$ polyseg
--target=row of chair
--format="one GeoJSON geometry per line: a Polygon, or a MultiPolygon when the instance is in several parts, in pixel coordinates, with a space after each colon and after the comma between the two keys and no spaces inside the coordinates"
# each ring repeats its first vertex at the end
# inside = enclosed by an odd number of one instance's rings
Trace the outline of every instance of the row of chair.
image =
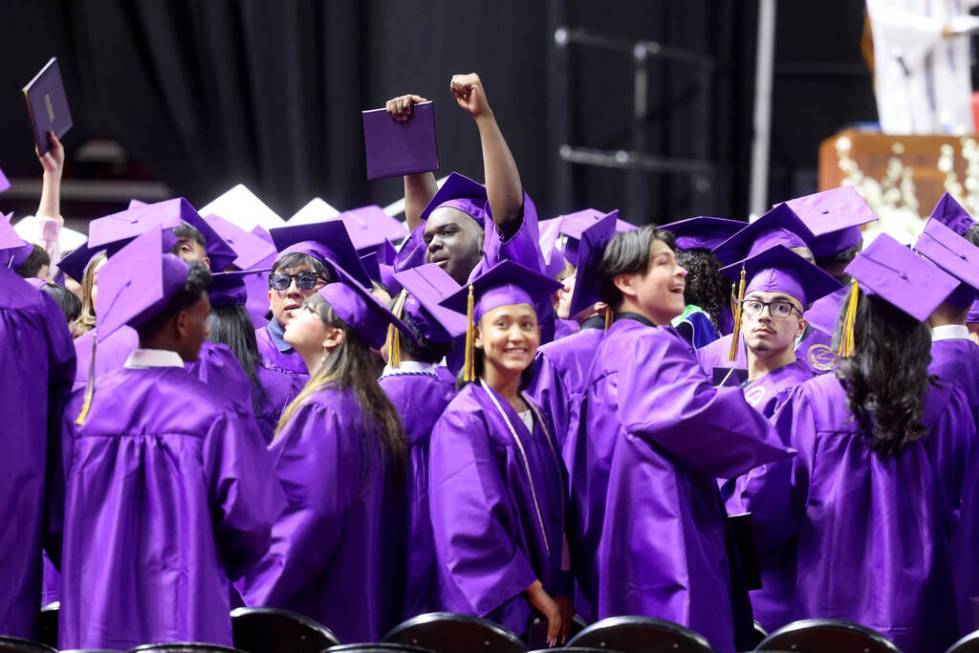
{"type": "MultiPolygon", "coordinates": [[[[133,649],[130,653],[527,653],[527,645],[513,633],[488,620],[448,613],[425,614],[406,621],[387,634],[383,643],[341,644],[329,629],[309,618],[289,611],[271,608],[239,608],[231,612],[235,648],[207,644],[187,643],[150,644],[133,649]]],[[[623,616],[605,619],[578,631],[565,648],[556,649],[567,653],[712,653],[712,648],[702,636],[678,624],[651,618],[623,616]]],[[[882,635],[862,626],[838,620],[812,619],[792,623],[763,638],[754,650],[760,652],[792,651],[802,653],[900,653],[897,647],[882,635]]],[[[42,610],[42,643],[0,636],[0,653],[56,653],[57,631],[57,605],[51,605],[42,610]]],[[[979,653],[979,631],[964,638],[949,649],[946,653],[979,653]]],[[[122,653],[113,651],[84,650],[70,653],[122,653]]]]}

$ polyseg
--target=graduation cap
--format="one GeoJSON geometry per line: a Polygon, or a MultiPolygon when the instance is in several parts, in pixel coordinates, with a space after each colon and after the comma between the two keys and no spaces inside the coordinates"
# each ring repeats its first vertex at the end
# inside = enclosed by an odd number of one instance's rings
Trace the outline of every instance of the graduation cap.
{"type": "Polygon", "coordinates": [[[563,216],[538,222],[540,248],[544,261],[544,273],[551,278],[557,278],[564,269],[566,261],[559,243],[562,237],[560,229],[563,216]]]}
{"type": "Polygon", "coordinates": [[[925,321],[959,284],[959,280],[943,271],[925,258],[917,255],[887,234],[881,234],[847,266],[845,272],[856,281],[866,294],[877,296],[919,321],[925,321]]]}
{"type": "Polygon", "coordinates": [[[744,295],[757,291],[784,293],[798,300],[804,307],[808,307],[812,302],[841,288],[842,284],[821,269],[781,245],[777,245],[749,258],[722,268],[720,272],[733,281],[738,282],[743,269],[746,280],[744,295]]]}
{"type": "MultiPolygon", "coordinates": [[[[578,266],[578,245],[583,232],[591,226],[607,217],[607,213],[590,208],[562,216],[560,224],[560,232],[565,238],[563,253],[564,258],[574,266],[578,266]]],[[[615,226],[613,222],[612,228],[614,233],[615,226]]]]}
{"type": "MultiPolygon", "coordinates": [[[[210,260],[212,270],[222,271],[234,263],[238,255],[201,216],[187,200],[181,197],[142,206],[109,215],[92,221],[89,226],[89,248],[105,248],[112,253],[153,226],[160,226],[163,230],[170,232],[185,223],[197,229],[205,239],[205,251],[210,260]]],[[[164,242],[168,251],[177,243],[173,234],[168,234],[164,242]]]]}
{"type": "Polygon", "coordinates": [[[427,264],[408,270],[394,273],[395,278],[407,294],[407,298],[404,304],[403,319],[417,330],[425,340],[435,343],[448,343],[466,332],[466,320],[464,315],[441,305],[442,301],[460,290],[459,284],[437,264],[427,264]]]}
{"type": "Polygon", "coordinates": [[[92,259],[103,249],[95,249],[89,248],[87,243],[76,248],[60,259],[57,263],[57,267],[67,275],[80,284],[83,282],[85,272],[92,259]]]}
{"type": "Polygon", "coordinates": [[[963,308],[973,303],[979,288],[979,248],[973,245],[947,226],[935,219],[929,219],[914,246],[915,250],[947,273],[958,279],[962,284],[945,299],[956,307],[963,308]]]}
{"type": "Polygon", "coordinates": [[[802,221],[815,236],[810,248],[816,258],[832,256],[856,246],[862,241],[861,225],[876,221],[877,217],[855,188],[848,186],[831,189],[784,202],[802,221]]]}
{"type": "Polygon", "coordinates": [[[979,299],[973,302],[967,315],[966,322],[968,324],[975,324],[979,323],[979,299]]]}
{"type": "Polygon", "coordinates": [[[263,274],[269,271],[265,269],[254,269],[250,270],[240,270],[220,272],[212,274],[211,282],[208,288],[208,295],[211,306],[216,307],[236,305],[244,306],[247,302],[247,295],[246,278],[251,275],[263,274]]]}
{"type": "Polygon", "coordinates": [[[747,226],[745,222],[723,218],[706,216],[698,216],[659,226],[658,229],[665,230],[673,233],[676,239],[676,250],[681,251],[699,249],[712,250],[739,231],[747,226]]]}
{"type": "Polygon", "coordinates": [[[408,235],[405,225],[396,219],[386,214],[379,206],[371,205],[342,212],[338,217],[344,224],[357,251],[362,254],[382,248],[387,241],[400,241],[408,235]]]}
{"type": "Polygon", "coordinates": [[[964,236],[967,231],[975,224],[975,220],[971,216],[952,195],[946,192],[942,196],[936,204],[930,216],[930,220],[938,221],[960,236],[964,236]]]}
{"type": "Polygon", "coordinates": [[[286,225],[269,231],[280,257],[289,253],[298,252],[318,258],[335,270],[339,269],[353,277],[366,288],[371,288],[371,281],[360,260],[343,222],[338,220],[297,225],[286,225]]]}
{"type": "Polygon", "coordinates": [[[242,184],[238,184],[200,209],[201,215],[215,214],[220,216],[247,231],[252,231],[256,226],[260,226],[267,230],[283,225],[284,220],[256,196],[252,191],[242,184]]]}
{"type": "Polygon", "coordinates": [[[143,207],[147,205],[147,203],[136,199],[130,199],[130,200],[126,209],[131,210],[143,207]]]}
{"type": "Polygon", "coordinates": [[[3,192],[10,188],[10,182],[4,174],[2,170],[0,170],[0,192],[3,192]]]}
{"type": "Polygon", "coordinates": [[[434,171],[439,167],[434,110],[434,103],[430,101],[413,105],[411,115],[406,121],[395,120],[385,109],[362,111],[367,178],[371,180],[434,171]]]}
{"type": "Polygon", "coordinates": [[[18,235],[10,222],[13,213],[6,215],[0,214],[0,264],[9,268],[17,267],[25,262],[33,250],[33,246],[18,235]]]}
{"type": "Polygon", "coordinates": [[[534,307],[545,300],[562,287],[560,283],[535,271],[509,260],[504,260],[485,271],[462,288],[443,300],[441,305],[457,312],[466,314],[467,321],[464,379],[467,383],[474,380],[474,329],[480,318],[489,311],[502,306],[521,304],[528,304],[534,307]]]}
{"type": "Polygon", "coordinates": [[[211,214],[203,218],[220,237],[237,255],[233,263],[237,267],[242,270],[248,270],[277,254],[274,245],[254,233],[247,231],[217,215],[211,214]]]}
{"type": "Polygon", "coordinates": [[[787,204],[781,202],[754,222],[744,227],[712,250],[719,260],[726,265],[748,258],[764,250],[781,244],[787,248],[810,247],[814,239],[814,235],[803,222],[787,204]]]}
{"type": "Polygon", "coordinates": [[[319,295],[330,305],[335,314],[345,322],[372,348],[379,349],[383,346],[388,333],[388,327],[393,326],[405,337],[412,338],[411,333],[397,317],[354,278],[341,269],[338,272],[338,281],[327,284],[318,290],[319,295]]]}
{"type": "MultiPolygon", "coordinates": [[[[569,306],[569,316],[575,316],[599,301],[601,297],[601,276],[598,271],[605,248],[615,235],[619,212],[615,210],[589,225],[577,235],[575,282],[569,306]]],[[[611,309],[606,310],[606,324],[611,317],[611,309]]]]}

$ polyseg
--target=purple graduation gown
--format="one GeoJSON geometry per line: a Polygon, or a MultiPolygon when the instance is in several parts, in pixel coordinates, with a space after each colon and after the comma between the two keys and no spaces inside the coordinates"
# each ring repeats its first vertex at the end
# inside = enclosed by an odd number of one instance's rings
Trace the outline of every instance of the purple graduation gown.
{"type": "Polygon", "coordinates": [[[816,377],[796,388],[773,419],[781,436],[800,452],[793,460],[754,470],[739,482],[742,503],[752,514],[758,543],[765,548],[796,540],[797,560],[793,573],[782,582],[794,588],[789,618],[835,618],[857,622],[882,633],[905,651],[941,653],[960,636],[953,591],[949,549],[967,453],[975,436],[975,425],[962,392],[941,382],[928,390],[922,423],[928,431],[921,439],[907,444],[896,456],[883,456],[871,451],[869,435],[861,431],[847,405],[844,387],[833,373],[816,377]]]}
{"type": "Polygon", "coordinates": [[[699,366],[688,343],[671,327],[651,327],[634,319],[619,319],[607,333],[593,368],[581,415],[589,440],[600,440],[611,454],[605,493],[588,479],[588,526],[601,530],[593,565],[581,569],[590,574],[582,588],[599,618],[620,615],[644,615],[675,621],[703,634],[718,653],[733,653],[734,641],[729,564],[725,548],[725,518],[715,479],[734,477],[756,466],[791,456],[792,452],[781,446],[770,424],[746,403],[739,388],[714,388],[699,366]]]}
{"type": "MultiPolygon", "coordinates": [[[[832,345],[832,336],[818,329],[809,326],[796,348],[797,358],[815,374],[820,374],[835,368],[836,358],[832,345]]],[[[728,355],[731,343],[732,334],[728,334],[715,341],[697,350],[696,354],[701,366],[708,375],[712,374],[714,368],[747,368],[747,361],[744,343],[738,350],[735,361],[730,361],[728,355]]]]}
{"type": "Polygon", "coordinates": [[[537,579],[549,594],[571,597],[571,575],[562,570],[565,554],[563,468],[546,418],[526,394],[524,399],[534,412],[533,433],[505,399],[477,381],[464,387],[448,406],[432,432],[430,456],[430,505],[436,551],[440,605],[443,610],[488,618],[521,635],[527,631],[532,610],[524,592],[537,579]]]}
{"type": "Polygon", "coordinates": [[[433,367],[430,371],[406,373],[396,371],[381,377],[379,382],[401,418],[408,447],[407,497],[407,540],[405,544],[405,603],[401,618],[405,619],[436,610],[438,606],[435,583],[435,554],[429,506],[428,465],[430,437],[435,424],[456,393],[455,379],[445,367],[433,367]]]}
{"type": "MultiPolygon", "coordinates": [[[[4,561],[0,579],[0,634],[24,638],[35,638],[42,583],[42,544],[48,530],[45,492],[56,479],[48,466],[53,456],[58,457],[61,415],[74,373],[75,356],[64,316],[51,298],[6,268],[0,268],[0,385],[4,390],[0,403],[0,503],[6,534],[0,538],[0,560],[4,561]]],[[[56,539],[45,544],[56,547],[56,539]]]]}
{"type": "Polygon", "coordinates": [[[67,408],[63,440],[65,483],[59,643],[62,649],[91,648],[127,649],[148,642],[196,641],[232,644],[228,582],[237,578],[267,551],[273,522],[283,502],[264,443],[252,420],[243,419],[233,404],[180,367],[114,370],[98,379],[89,415],[81,428],[73,424],[82,407],[85,391],[76,392],[67,408]]]}
{"type": "Polygon", "coordinates": [[[767,418],[770,418],[795,386],[815,376],[811,368],[801,361],[796,361],[771,372],[758,379],[744,384],[742,388],[746,401],[767,418]]]}
{"type": "Polygon", "coordinates": [[[269,406],[265,412],[269,415],[275,415],[276,422],[285,408],[299,393],[310,378],[302,357],[293,349],[282,351],[276,346],[276,340],[269,331],[272,322],[256,330],[257,345],[263,371],[259,375],[265,390],[272,389],[267,395],[269,406]]]}
{"type": "Polygon", "coordinates": [[[933,340],[931,351],[932,359],[929,369],[929,373],[937,376],[942,380],[954,385],[962,390],[974,415],[979,417],[979,346],[968,338],[956,339],[933,340]]]}
{"type": "Polygon", "coordinates": [[[394,487],[386,468],[378,433],[364,424],[364,414],[352,390],[339,390],[327,387],[309,397],[270,446],[277,475],[286,494],[287,505],[273,527],[271,547],[261,561],[248,572],[239,587],[246,605],[284,608],[309,616],[330,628],[342,642],[375,642],[399,621],[402,602],[398,575],[403,537],[396,525],[394,487]]]}
{"type": "Polygon", "coordinates": [[[554,340],[558,340],[577,333],[580,331],[580,326],[575,320],[556,319],[555,324],[555,329],[554,340]]]}
{"type": "Polygon", "coordinates": [[[851,290],[848,284],[832,293],[814,301],[805,313],[805,319],[815,328],[829,335],[834,334],[836,325],[843,304],[847,299],[851,290]]]}

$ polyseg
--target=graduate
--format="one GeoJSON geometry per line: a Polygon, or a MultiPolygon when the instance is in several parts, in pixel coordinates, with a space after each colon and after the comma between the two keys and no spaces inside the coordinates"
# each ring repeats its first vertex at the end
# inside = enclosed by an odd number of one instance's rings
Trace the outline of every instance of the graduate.
{"type": "MultiPolygon", "coordinates": [[[[107,259],[106,252],[103,250],[92,252],[86,246],[83,250],[78,250],[68,256],[73,259],[88,257],[86,261],[81,263],[81,268],[83,272],[81,276],[81,312],[72,325],[72,329],[75,339],[79,338],[95,328],[97,321],[95,313],[95,304],[97,296],[97,288],[96,281],[98,271],[107,259]]],[[[65,265],[64,259],[60,264],[65,265]]]]}
{"type": "Polygon", "coordinates": [[[600,281],[598,270],[606,245],[615,236],[617,211],[613,211],[580,232],[575,247],[576,267],[569,283],[565,282],[565,288],[571,289],[567,303],[568,314],[581,321],[581,330],[577,333],[555,340],[540,347],[537,354],[528,393],[550,416],[554,425],[554,434],[567,468],[571,470],[572,458],[563,454],[575,449],[575,442],[568,442],[569,433],[577,434],[576,428],[580,399],[594,355],[607,327],[606,316],[610,315],[604,303],[600,302],[600,281]]]}
{"type": "Polygon", "coordinates": [[[794,589],[787,620],[802,618],[837,618],[860,623],[891,639],[901,650],[942,653],[964,633],[956,617],[949,538],[955,526],[963,478],[968,476],[975,423],[964,396],[955,387],[928,377],[931,342],[925,320],[960,282],[886,235],[879,235],[846,269],[854,280],[841,329],[843,358],[836,372],[819,376],[796,387],[773,418],[779,434],[799,452],[794,459],[755,470],[739,482],[741,500],[759,531],[756,540],[772,547],[796,538],[797,564],[782,583],[794,589]]]}
{"type": "Polygon", "coordinates": [[[439,601],[443,610],[488,618],[521,635],[527,633],[534,612],[542,614],[547,625],[546,638],[551,645],[566,638],[572,615],[570,570],[565,537],[565,476],[550,420],[522,389],[541,337],[535,307],[560,287],[557,282],[511,261],[505,261],[479,275],[473,282],[445,300],[444,305],[468,316],[466,360],[461,380],[464,385],[434,426],[430,446],[429,495],[437,561],[439,601]]]}
{"type": "Polygon", "coordinates": [[[197,357],[204,338],[209,307],[206,290],[210,275],[202,265],[189,266],[174,255],[162,254],[163,232],[156,226],[113,255],[99,274],[99,336],[103,340],[125,324],[136,330],[140,342],[122,369],[111,371],[74,394],[66,410],[63,438],[64,498],[52,497],[52,507],[63,516],[59,629],[60,649],[94,648],[127,649],[148,642],[196,641],[232,645],[228,585],[261,557],[269,546],[272,524],[283,502],[263,440],[251,420],[244,419],[230,401],[186,371],[183,366],[197,357]]]}
{"type": "Polygon", "coordinates": [[[435,554],[429,506],[428,460],[431,433],[436,423],[456,393],[455,378],[447,368],[440,364],[456,339],[465,334],[466,322],[463,315],[440,306],[441,301],[460,288],[438,265],[429,264],[394,274],[396,280],[406,293],[395,300],[395,314],[399,316],[413,337],[404,339],[395,327],[389,327],[387,345],[388,363],[378,381],[402,419],[407,447],[407,491],[409,522],[407,545],[405,603],[403,620],[439,608],[435,580],[435,554]]]}
{"type": "Polygon", "coordinates": [[[0,470],[0,507],[7,523],[7,536],[0,539],[0,559],[4,560],[4,579],[0,591],[0,634],[33,640],[37,637],[38,611],[41,602],[42,546],[57,556],[57,539],[44,541],[49,530],[46,489],[58,481],[51,473],[50,461],[59,455],[60,419],[74,375],[75,355],[64,317],[49,296],[33,287],[9,269],[14,251],[23,249],[26,243],[17,236],[9,223],[0,218],[0,330],[0,381],[5,389],[2,410],[3,426],[0,430],[0,450],[3,462],[0,470]]]}
{"type": "MultiPolygon", "coordinates": [[[[450,90],[458,105],[472,116],[479,131],[484,163],[485,186],[456,173],[451,173],[441,188],[437,188],[434,175],[427,173],[404,176],[405,218],[410,234],[399,252],[395,267],[398,271],[426,263],[438,263],[458,284],[464,284],[478,273],[504,260],[512,260],[536,272],[543,272],[543,259],[540,249],[537,215],[534,203],[524,191],[516,164],[496,120],[479,76],[474,74],[452,76],[450,90]]],[[[413,104],[428,101],[416,95],[404,95],[388,101],[385,107],[395,120],[406,121],[411,116],[413,104]]]]}
{"type": "Polygon", "coordinates": [[[742,334],[746,349],[747,367],[747,382],[742,386],[746,400],[766,417],[771,417],[782,399],[792,387],[814,376],[810,367],[797,359],[795,343],[806,331],[805,309],[814,301],[840,289],[840,283],[801,257],[778,245],[748,259],[722,268],[721,272],[736,283],[743,272],[746,283],[737,316],[741,320],[734,332],[742,334]]]}
{"type": "Polygon", "coordinates": [[[250,570],[239,588],[247,605],[284,608],[307,615],[330,628],[342,642],[376,642],[399,621],[403,607],[402,591],[404,543],[401,491],[405,470],[406,448],[401,424],[396,411],[376,380],[371,348],[378,349],[384,344],[388,326],[399,321],[362,286],[339,268],[333,271],[337,280],[322,286],[294,311],[284,331],[284,339],[303,359],[312,376],[299,395],[288,405],[281,418],[270,450],[275,462],[275,472],[287,496],[287,505],[273,527],[273,542],[266,556],[250,570]]]}
{"type": "Polygon", "coordinates": [[[676,264],[672,234],[649,226],[617,236],[607,246],[601,265],[604,301],[614,310],[615,321],[599,345],[584,393],[575,461],[573,493],[577,578],[592,619],[618,615],[647,615],[679,622],[703,634],[717,651],[734,651],[729,562],[725,550],[725,518],[715,479],[734,477],[752,467],[789,456],[764,418],[747,404],[738,388],[714,388],[700,368],[688,343],[669,324],[684,309],[684,269],[676,264]]]}
{"type": "Polygon", "coordinates": [[[930,373],[962,390],[974,415],[979,419],[979,347],[969,338],[969,330],[966,324],[968,313],[979,292],[979,249],[933,217],[926,223],[925,228],[914,245],[914,250],[961,282],[927,318],[932,338],[930,373]]]}
{"type": "MultiPolygon", "coordinates": [[[[729,265],[748,258],[777,245],[781,245],[813,264],[814,259],[811,247],[815,237],[796,212],[785,203],[780,203],[760,218],[747,226],[716,247],[713,251],[722,264],[729,265]]],[[[836,357],[832,345],[832,335],[815,328],[810,323],[796,345],[798,358],[816,374],[833,369],[836,363],[836,357]]],[[[746,350],[743,340],[732,350],[732,335],[726,335],[696,351],[703,370],[712,376],[715,369],[726,370],[731,368],[746,369],[746,350]]]]}
{"type": "Polygon", "coordinates": [[[724,335],[730,334],[733,329],[732,295],[729,282],[719,272],[720,264],[712,250],[746,226],[744,222],[722,218],[699,216],[663,225],[659,228],[674,234],[676,241],[676,254],[678,263],[687,271],[686,283],[684,292],[686,305],[683,312],[673,320],[673,326],[696,348],[702,347],[724,335]]]}

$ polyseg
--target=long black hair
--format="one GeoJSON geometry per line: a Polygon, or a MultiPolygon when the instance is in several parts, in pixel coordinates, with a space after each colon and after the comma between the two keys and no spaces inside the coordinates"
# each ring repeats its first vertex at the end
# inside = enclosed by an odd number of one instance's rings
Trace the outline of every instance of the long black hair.
{"type": "Polygon", "coordinates": [[[725,306],[730,305],[731,291],[731,284],[719,271],[720,267],[718,259],[711,251],[698,248],[676,252],[677,263],[687,271],[684,299],[685,303],[698,306],[707,313],[714,327],[720,332],[721,328],[719,320],[725,306]]]}
{"type": "MultiPolygon", "coordinates": [[[[863,432],[870,437],[872,450],[885,455],[897,454],[904,444],[920,439],[927,432],[922,423],[925,400],[931,380],[927,371],[931,360],[931,337],[928,327],[879,297],[865,295],[861,291],[854,326],[854,355],[840,361],[835,373],[845,387],[848,406],[856,418],[863,432]]],[[[843,322],[846,306],[845,301],[838,324],[843,322]]]]}
{"type": "Polygon", "coordinates": [[[208,318],[208,341],[225,345],[230,348],[253,387],[253,406],[257,415],[265,401],[264,391],[258,378],[257,371],[260,361],[254,325],[245,307],[241,305],[231,304],[232,305],[213,306],[208,318]]]}

